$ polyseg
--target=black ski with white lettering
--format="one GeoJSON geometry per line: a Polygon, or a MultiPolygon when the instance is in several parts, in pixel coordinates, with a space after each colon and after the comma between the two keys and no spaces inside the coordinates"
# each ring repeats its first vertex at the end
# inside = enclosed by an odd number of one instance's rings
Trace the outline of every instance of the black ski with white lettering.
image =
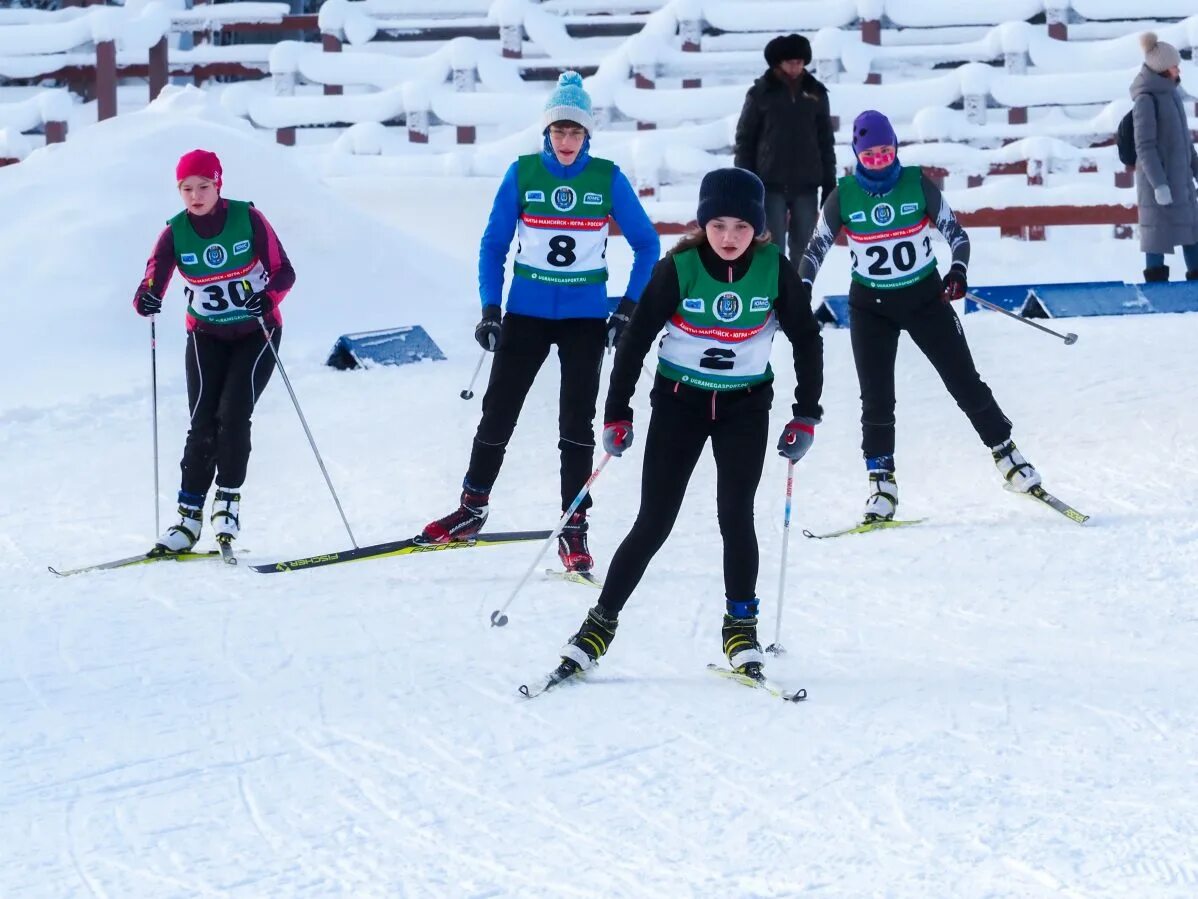
{"type": "Polygon", "coordinates": [[[354,561],[466,548],[481,547],[547,539],[552,532],[545,530],[496,533],[484,533],[470,539],[443,543],[424,543],[419,537],[345,550],[292,560],[251,566],[252,570],[261,573],[271,573],[300,570],[354,561]]]}

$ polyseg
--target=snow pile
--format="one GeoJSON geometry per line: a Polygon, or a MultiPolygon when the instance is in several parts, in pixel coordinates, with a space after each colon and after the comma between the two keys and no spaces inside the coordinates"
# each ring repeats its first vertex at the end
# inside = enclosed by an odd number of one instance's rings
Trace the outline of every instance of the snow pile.
{"type": "MultiPolygon", "coordinates": [[[[94,388],[121,389],[133,370],[140,376],[146,366],[147,326],[131,310],[132,295],[158,233],[181,206],[173,179],[177,156],[196,147],[210,148],[221,157],[225,172],[224,195],[254,201],[274,225],[297,269],[298,282],[284,306],[286,346],[291,353],[327,351],[338,333],[414,323],[425,324],[437,340],[442,311],[430,298],[439,295],[440,253],[431,242],[397,235],[346,205],[321,184],[308,159],[266,141],[246,123],[224,113],[210,95],[194,88],[169,89],[150,108],[73,133],[67,142],[35,152],[19,165],[0,169],[0,208],[20,210],[20,214],[0,220],[0,241],[7,257],[23,261],[5,272],[6,296],[29,298],[9,308],[6,325],[28,345],[56,355],[66,347],[74,369],[54,378],[29,381],[20,376],[27,362],[19,355],[0,354],[0,409],[48,400],[83,371],[94,388]],[[328,260],[326,265],[304,267],[304,259],[328,260]]],[[[159,329],[160,352],[173,353],[182,340],[181,311],[184,303],[178,278],[174,280],[159,329]]]]}

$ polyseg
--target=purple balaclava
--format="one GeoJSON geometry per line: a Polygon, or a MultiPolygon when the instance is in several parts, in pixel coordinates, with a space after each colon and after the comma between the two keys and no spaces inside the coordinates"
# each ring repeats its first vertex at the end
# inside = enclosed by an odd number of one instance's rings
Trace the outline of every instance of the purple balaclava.
{"type": "Polygon", "coordinates": [[[854,121],[852,132],[852,146],[855,154],[859,154],[861,150],[877,146],[893,145],[897,147],[898,142],[894,129],[885,115],[875,110],[866,110],[859,114],[854,121]]]}

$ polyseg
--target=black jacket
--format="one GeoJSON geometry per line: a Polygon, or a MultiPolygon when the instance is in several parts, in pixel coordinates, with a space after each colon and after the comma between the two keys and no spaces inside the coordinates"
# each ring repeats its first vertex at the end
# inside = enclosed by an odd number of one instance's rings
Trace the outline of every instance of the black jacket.
{"type": "MultiPolygon", "coordinates": [[[[618,343],[605,405],[605,422],[632,421],[631,399],[652,343],[678,309],[682,299],[674,257],[668,254],[656,264],[649,283],[637,304],[633,315],[618,343]]],[[[779,267],[778,295],[774,307],[779,326],[792,344],[792,357],[797,380],[792,415],[821,419],[823,410],[819,402],[823,387],[823,349],[820,327],[810,307],[810,292],[805,290],[793,267],[783,260],[779,267]]],[[[730,263],[723,260],[707,244],[699,248],[700,260],[710,276],[719,280],[733,281],[743,277],[753,258],[753,247],[738,259],[730,263]]]]}
{"type": "Polygon", "coordinates": [[[735,166],[751,170],[760,177],[768,190],[788,194],[822,187],[826,196],[836,184],[834,141],[827,88],[806,70],[795,85],[788,85],[771,69],[758,79],[748,91],[735,133],[735,166]]]}

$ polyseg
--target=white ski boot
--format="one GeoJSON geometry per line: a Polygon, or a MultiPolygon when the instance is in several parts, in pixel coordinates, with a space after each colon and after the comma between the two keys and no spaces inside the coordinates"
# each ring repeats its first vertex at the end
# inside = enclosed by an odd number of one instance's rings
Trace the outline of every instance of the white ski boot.
{"type": "Polygon", "coordinates": [[[160,552],[179,553],[190,551],[198,541],[202,530],[203,508],[180,503],[178,507],[179,521],[168,528],[158,540],[154,549],[160,552]]]}
{"type": "Polygon", "coordinates": [[[240,496],[239,489],[226,489],[218,486],[215,493],[212,511],[210,518],[215,532],[215,538],[218,543],[225,544],[230,543],[239,536],[239,510],[240,496]]]}
{"type": "Polygon", "coordinates": [[[1041,484],[1041,475],[1021,454],[1012,440],[1009,439],[1003,443],[990,448],[996,465],[1012,490],[1024,493],[1041,484]]]}
{"type": "Polygon", "coordinates": [[[897,509],[898,493],[897,484],[893,472],[885,469],[875,469],[868,472],[868,477],[871,489],[871,493],[865,505],[863,521],[867,523],[877,521],[887,521],[893,519],[897,509]]]}

